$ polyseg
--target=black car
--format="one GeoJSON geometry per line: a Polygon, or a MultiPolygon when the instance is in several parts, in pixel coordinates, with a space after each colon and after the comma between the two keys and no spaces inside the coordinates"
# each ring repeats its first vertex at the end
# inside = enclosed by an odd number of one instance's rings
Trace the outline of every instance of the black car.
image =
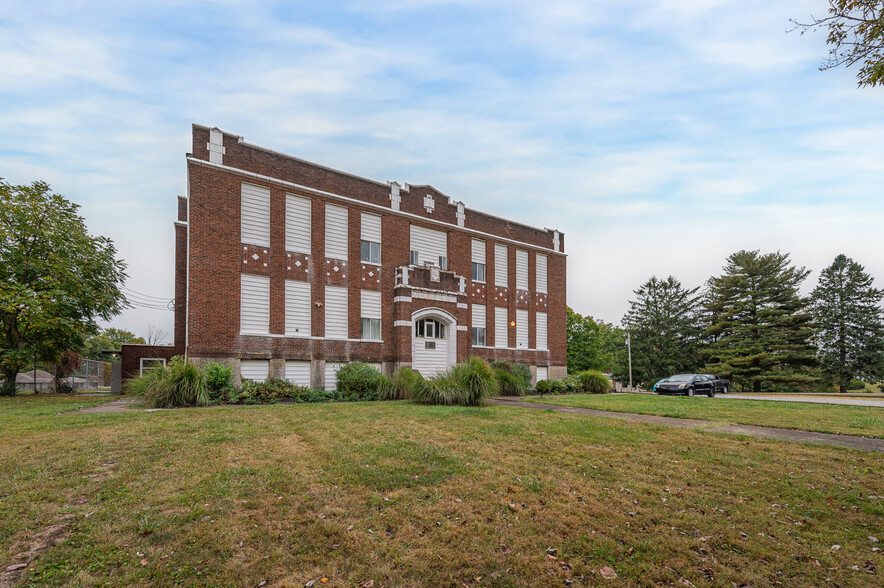
{"type": "Polygon", "coordinates": [[[689,396],[694,396],[698,394],[704,394],[711,398],[715,396],[715,385],[710,376],[698,374],[676,374],[657,384],[656,390],[657,394],[683,394],[689,396]]]}
{"type": "Polygon", "coordinates": [[[707,374],[702,374],[708,377],[712,380],[715,388],[715,393],[720,393],[727,394],[730,386],[730,381],[727,379],[721,378],[717,375],[707,374]]]}

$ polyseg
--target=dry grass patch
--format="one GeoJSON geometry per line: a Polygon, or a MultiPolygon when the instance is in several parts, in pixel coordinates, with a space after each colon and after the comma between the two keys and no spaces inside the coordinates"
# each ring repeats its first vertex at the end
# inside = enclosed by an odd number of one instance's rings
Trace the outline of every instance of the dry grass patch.
{"type": "Polygon", "coordinates": [[[828,448],[712,435],[630,423],[500,407],[478,408],[429,407],[395,403],[210,408],[144,413],[21,417],[0,434],[0,566],[7,566],[17,546],[67,514],[74,518],[67,539],[36,558],[20,581],[39,585],[240,585],[301,586],[313,579],[318,585],[355,586],[373,580],[375,586],[483,586],[596,585],[603,582],[599,570],[608,566],[617,572],[620,585],[674,584],[683,578],[698,586],[753,584],[865,586],[875,582],[881,557],[867,537],[884,538],[880,455],[828,448]]]}

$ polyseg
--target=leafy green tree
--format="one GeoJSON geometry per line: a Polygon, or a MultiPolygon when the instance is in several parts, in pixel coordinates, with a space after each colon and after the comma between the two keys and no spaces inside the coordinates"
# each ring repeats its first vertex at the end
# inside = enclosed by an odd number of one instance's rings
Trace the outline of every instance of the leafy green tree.
{"type": "Polygon", "coordinates": [[[706,299],[709,322],[707,333],[711,341],[704,351],[707,362],[706,371],[728,376],[737,384],[751,387],[754,392],[760,392],[763,387],[806,387],[818,381],[813,372],[815,361],[814,330],[808,299],[799,295],[799,287],[810,271],[792,266],[788,254],[777,253],[762,254],[758,251],[743,251],[729,255],[722,275],[711,279],[706,299]]]}
{"type": "Polygon", "coordinates": [[[884,376],[884,322],[879,304],[884,296],[884,291],[874,288],[872,278],[859,263],[842,254],[837,256],[832,264],[822,272],[818,284],[812,293],[813,313],[819,331],[817,339],[821,363],[826,372],[834,378],[841,392],[845,392],[852,378],[874,381],[884,376]]]}
{"type": "Polygon", "coordinates": [[[860,63],[861,67],[857,74],[859,87],[884,84],[884,0],[828,0],[827,16],[818,18],[811,16],[811,22],[805,23],[792,19],[797,29],[801,29],[801,35],[808,31],[823,28],[828,30],[827,43],[830,47],[828,56],[819,69],[825,70],[842,66],[848,67],[860,63]]]}
{"type": "Polygon", "coordinates": [[[659,379],[676,373],[693,371],[699,363],[698,353],[702,330],[699,318],[700,304],[697,288],[685,289],[676,278],[670,276],[663,280],[653,277],[634,291],[637,299],[630,301],[630,307],[623,319],[624,328],[631,334],[633,380],[647,386],[659,379]]]}
{"type": "Polygon", "coordinates": [[[51,191],[49,185],[39,181],[29,185],[11,185],[0,178],[0,369],[5,377],[4,394],[15,394],[15,377],[35,355],[42,361],[57,362],[62,351],[81,348],[85,336],[97,330],[96,317],[108,320],[121,311],[126,301],[119,288],[126,276],[124,262],[116,258],[116,250],[109,238],[89,236],[83,218],[77,214],[78,206],[51,191]]]}
{"type": "Polygon", "coordinates": [[[81,352],[82,356],[88,359],[104,361],[110,361],[113,359],[107,355],[102,353],[102,350],[119,349],[122,344],[145,344],[145,339],[125,330],[111,327],[102,330],[88,337],[84,342],[81,352]]]}
{"type": "Polygon", "coordinates": [[[622,330],[603,321],[596,321],[590,316],[583,316],[567,307],[567,356],[569,373],[578,373],[588,370],[608,372],[617,372],[621,364],[625,362],[625,350],[624,346],[625,336],[622,330]]]}

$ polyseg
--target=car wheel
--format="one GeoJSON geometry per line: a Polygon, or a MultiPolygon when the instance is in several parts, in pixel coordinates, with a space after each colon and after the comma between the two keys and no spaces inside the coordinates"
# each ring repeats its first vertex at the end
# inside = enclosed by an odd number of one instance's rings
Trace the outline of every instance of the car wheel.
{"type": "Polygon", "coordinates": [[[723,395],[728,393],[728,389],[727,386],[724,386],[722,390],[723,395]]]}
{"type": "Polygon", "coordinates": [[[709,398],[713,398],[715,396],[715,392],[714,388],[708,391],[707,395],[709,398]]]}
{"type": "Polygon", "coordinates": [[[693,388],[688,388],[687,392],[687,396],[692,397],[695,395],[694,390],[693,388]]]}

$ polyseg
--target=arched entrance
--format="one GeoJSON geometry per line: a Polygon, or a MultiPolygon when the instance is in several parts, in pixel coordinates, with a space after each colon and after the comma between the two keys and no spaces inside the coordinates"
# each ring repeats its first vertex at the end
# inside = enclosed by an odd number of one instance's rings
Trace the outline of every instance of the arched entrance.
{"type": "Polygon", "coordinates": [[[457,347],[456,342],[457,327],[455,316],[439,308],[432,307],[415,311],[412,316],[412,369],[419,372],[423,377],[431,377],[447,369],[456,362],[457,347]]]}

